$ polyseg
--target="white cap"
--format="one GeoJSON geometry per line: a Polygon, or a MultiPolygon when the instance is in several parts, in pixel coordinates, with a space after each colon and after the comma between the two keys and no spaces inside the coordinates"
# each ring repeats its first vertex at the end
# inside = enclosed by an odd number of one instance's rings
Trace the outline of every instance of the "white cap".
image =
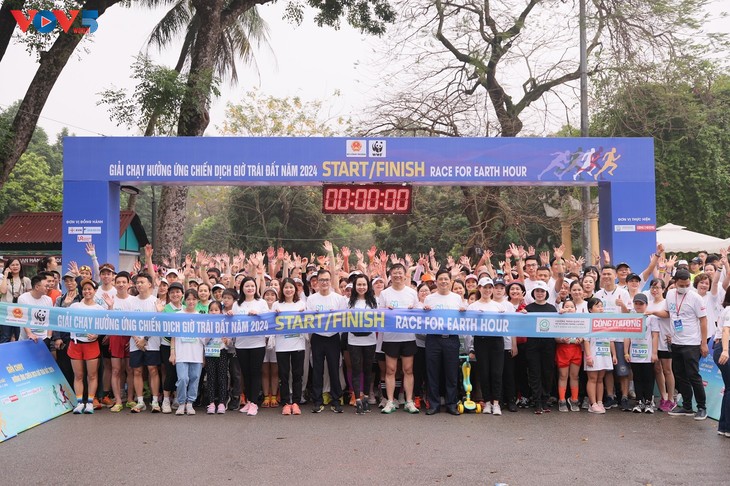
{"type": "Polygon", "coordinates": [[[171,274],[175,274],[177,277],[179,274],[179,273],[177,269],[171,268],[170,270],[169,268],[165,274],[166,277],[170,275],[171,274]]]}
{"type": "Polygon", "coordinates": [[[345,288],[348,289],[352,289],[353,287],[354,286],[350,283],[348,283],[345,288]]]}
{"type": "Polygon", "coordinates": [[[532,296],[534,299],[534,294],[535,290],[544,290],[546,293],[548,297],[549,295],[549,289],[547,284],[543,281],[539,281],[537,282],[536,282],[535,286],[532,290],[532,296]]]}
{"type": "Polygon", "coordinates": [[[679,260],[677,264],[677,266],[683,265],[687,265],[688,267],[688,261],[686,260],[679,260]]]}
{"type": "MultiPolygon", "coordinates": [[[[475,280],[479,280],[477,276],[473,274],[470,274],[465,277],[465,281],[471,279],[475,280]]],[[[480,283],[479,285],[481,285],[480,283]]]]}
{"type": "Polygon", "coordinates": [[[494,283],[492,279],[488,277],[484,277],[478,280],[478,286],[483,287],[487,286],[488,285],[494,286],[494,283]]]}

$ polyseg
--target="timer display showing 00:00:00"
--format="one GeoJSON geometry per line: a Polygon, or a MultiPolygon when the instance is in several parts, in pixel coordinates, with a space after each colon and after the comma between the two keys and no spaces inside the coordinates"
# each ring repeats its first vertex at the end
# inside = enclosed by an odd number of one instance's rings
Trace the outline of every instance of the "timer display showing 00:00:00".
{"type": "Polygon", "coordinates": [[[323,213],[328,214],[410,214],[412,206],[412,186],[366,185],[324,185],[323,190],[323,213]]]}

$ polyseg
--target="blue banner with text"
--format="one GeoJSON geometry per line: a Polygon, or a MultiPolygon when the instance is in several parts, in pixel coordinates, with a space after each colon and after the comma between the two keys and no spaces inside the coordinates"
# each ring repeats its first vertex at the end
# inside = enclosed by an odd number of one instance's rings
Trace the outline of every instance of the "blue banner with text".
{"type": "Polygon", "coordinates": [[[641,336],[645,329],[644,317],[638,314],[622,314],[490,313],[473,311],[380,309],[376,310],[349,310],[318,312],[287,312],[256,315],[211,315],[192,313],[160,313],[84,310],[54,307],[50,308],[34,307],[17,304],[0,303],[0,324],[21,327],[39,328],[87,334],[190,337],[229,337],[299,333],[340,332],[394,332],[428,334],[446,334],[492,336],[547,337],[605,337],[620,338],[641,336]]]}

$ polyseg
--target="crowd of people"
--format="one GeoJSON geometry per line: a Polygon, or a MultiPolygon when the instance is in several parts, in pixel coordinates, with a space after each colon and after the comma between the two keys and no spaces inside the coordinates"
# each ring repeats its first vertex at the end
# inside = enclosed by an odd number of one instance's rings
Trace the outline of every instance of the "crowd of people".
{"type": "Polygon", "coordinates": [[[377,405],[382,413],[391,414],[401,407],[410,414],[458,413],[464,392],[459,375],[463,360],[472,364],[473,397],[482,413],[494,415],[530,408],[536,415],[553,411],[604,414],[611,408],[648,415],[660,412],[702,420],[707,417],[706,397],[698,362],[712,350],[726,385],[717,432],[730,438],[730,364],[727,357],[730,334],[730,267],[725,249],[718,256],[702,252],[687,262],[667,255],[660,244],[645,269],[633,269],[626,263],[613,264],[607,252],[590,264],[559,247],[550,252],[510,245],[499,257],[487,250],[476,263],[465,256],[438,260],[434,251],[417,256],[389,254],[373,247],[365,252],[324,243],[324,255],[301,256],[281,248],[253,254],[214,255],[198,252],[178,260],[175,252],[153,264],[153,248],[146,246],[144,264],[137,262],[131,271],[116,271],[113,264],[98,262],[93,245],[87,245],[90,266],[70,262],[62,275],[54,258],[43,258],[34,277],[26,277],[19,259],[6,259],[0,283],[0,301],[40,306],[224,315],[362,309],[442,309],[508,313],[636,313],[646,316],[646,333],[631,339],[477,336],[368,332],[294,334],[216,338],[94,335],[2,326],[0,342],[28,339],[49,347],[78,397],[75,413],[92,413],[105,405],[113,412],[157,412],[193,415],[201,406],[209,415],[234,410],[255,417],[261,408],[280,408],[282,415],[300,415],[305,403],[317,414],[329,409],[340,414],[349,406],[357,414],[369,413],[377,405]]]}

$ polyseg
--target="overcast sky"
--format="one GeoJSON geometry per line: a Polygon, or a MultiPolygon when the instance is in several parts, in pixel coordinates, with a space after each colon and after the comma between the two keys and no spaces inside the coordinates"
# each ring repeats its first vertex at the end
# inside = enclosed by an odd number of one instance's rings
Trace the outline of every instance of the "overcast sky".
{"type": "MultiPolygon", "coordinates": [[[[299,28],[281,20],[284,1],[258,9],[270,26],[270,48],[257,52],[258,76],[249,68],[240,68],[238,86],[222,85],[222,96],[214,101],[207,135],[218,134],[216,127],[222,125],[226,102],[237,102],[245,92],[257,86],[264,94],[280,97],[299,96],[307,100],[323,100],[330,115],[357,116],[378,89],[377,49],[383,49],[383,42],[376,38],[362,35],[344,23],[339,31],[327,27],[319,28],[313,24],[311,12],[299,28]],[[333,97],[334,91],[339,91],[341,96],[333,97]]],[[[92,136],[97,135],[114,136],[139,134],[110,122],[105,106],[97,106],[99,92],[110,87],[133,89],[134,84],[130,78],[130,66],[145,43],[148,34],[164,13],[164,9],[152,11],[114,6],[101,17],[92,41],[85,41],[89,52],[73,56],[63,71],[46,104],[39,123],[53,137],[64,125],[77,135],[92,136]]],[[[11,44],[0,66],[0,108],[4,108],[24,95],[37,67],[35,57],[25,52],[23,46],[11,44]]],[[[154,53],[160,62],[172,67],[176,59],[176,46],[161,54],[154,53]]],[[[717,19],[708,29],[730,32],[728,21],[717,19]]],[[[723,8],[723,1],[716,1],[712,11],[717,17],[723,8]]]]}

